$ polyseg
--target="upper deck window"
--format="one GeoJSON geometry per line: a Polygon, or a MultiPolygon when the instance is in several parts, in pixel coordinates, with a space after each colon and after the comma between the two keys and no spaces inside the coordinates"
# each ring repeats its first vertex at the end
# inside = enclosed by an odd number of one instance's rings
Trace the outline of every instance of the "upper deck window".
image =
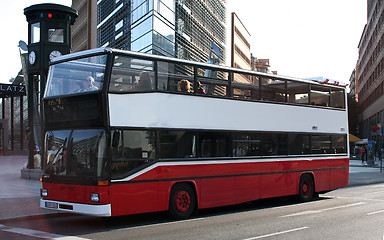
{"type": "Polygon", "coordinates": [[[46,89],[45,93],[45,97],[59,96],[64,95],[74,94],[88,92],[97,91],[101,89],[103,84],[106,61],[106,55],[102,55],[100,56],[96,56],[65,62],[59,63],[51,66],[46,89]]]}
{"type": "Polygon", "coordinates": [[[150,91],[154,89],[154,72],[153,61],[133,58],[129,57],[121,56],[115,56],[109,88],[110,92],[137,92],[150,91]]]}
{"type": "Polygon", "coordinates": [[[330,105],[331,107],[345,109],[345,99],[344,90],[342,89],[331,88],[331,96],[330,105]]]}
{"type": "Polygon", "coordinates": [[[329,87],[323,86],[311,86],[311,93],[310,91],[311,97],[311,105],[322,106],[329,107],[330,105],[330,91],[329,87]]]}
{"type": "Polygon", "coordinates": [[[171,63],[163,61],[158,61],[158,89],[162,91],[167,91],[174,92],[178,91],[193,93],[193,85],[194,79],[193,75],[194,71],[193,67],[191,65],[183,64],[171,63]],[[189,87],[188,89],[184,89],[182,82],[186,83],[189,87]]]}
{"type": "MultiPolygon", "coordinates": [[[[336,86],[321,84],[315,82],[274,75],[235,69],[182,60],[162,58],[162,57],[127,53],[119,51],[111,55],[113,63],[109,64],[108,81],[105,86],[110,93],[153,92],[157,91],[197,95],[201,95],[252,101],[294,105],[303,105],[315,107],[342,109],[346,109],[345,94],[345,89],[336,86]]],[[[71,95],[100,90],[103,86],[107,55],[100,55],[57,63],[51,66],[46,90],[45,97],[71,95]]]]}
{"type": "Polygon", "coordinates": [[[285,80],[277,79],[273,79],[264,77],[262,78],[261,79],[261,89],[262,93],[261,94],[262,100],[268,101],[279,102],[286,102],[287,98],[286,89],[286,82],[285,80]]]}
{"type": "Polygon", "coordinates": [[[287,99],[289,103],[308,105],[309,105],[309,91],[310,87],[308,83],[289,81],[287,83],[287,99]]]}
{"type": "Polygon", "coordinates": [[[210,68],[204,68],[200,67],[202,68],[198,68],[197,74],[198,73],[197,79],[202,85],[206,93],[206,95],[221,96],[228,96],[228,84],[229,72],[210,68]]]}
{"type": "Polygon", "coordinates": [[[250,74],[234,73],[233,78],[232,91],[232,95],[234,98],[249,99],[256,100],[260,100],[260,98],[259,77],[250,74]]]}

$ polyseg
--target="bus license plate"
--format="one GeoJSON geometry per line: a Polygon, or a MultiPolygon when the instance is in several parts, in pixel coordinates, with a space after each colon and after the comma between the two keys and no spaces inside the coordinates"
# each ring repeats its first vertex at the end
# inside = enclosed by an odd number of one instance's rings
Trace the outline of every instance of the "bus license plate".
{"type": "Polygon", "coordinates": [[[46,208],[50,208],[57,209],[58,207],[58,203],[52,202],[45,202],[45,206],[46,208]]]}

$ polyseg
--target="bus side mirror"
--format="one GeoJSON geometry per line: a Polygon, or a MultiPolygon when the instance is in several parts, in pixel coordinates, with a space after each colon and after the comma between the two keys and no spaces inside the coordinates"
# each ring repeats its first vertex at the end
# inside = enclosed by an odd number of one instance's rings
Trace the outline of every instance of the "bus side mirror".
{"type": "Polygon", "coordinates": [[[120,131],[114,131],[112,139],[112,146],[113,148],[117,148],[119,144],[120,136],[120,131]]]}

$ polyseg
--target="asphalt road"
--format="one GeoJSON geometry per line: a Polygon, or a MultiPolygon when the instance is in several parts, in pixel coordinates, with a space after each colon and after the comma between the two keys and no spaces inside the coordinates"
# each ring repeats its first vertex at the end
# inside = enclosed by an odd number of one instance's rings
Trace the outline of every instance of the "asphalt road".
{"type": "Polygon", "coordinates": [[[238,240],[263,239],[352,239],[383,239],[384,231],[384,184],[377,184],[354,187],[349,187],[337,190],[320,196],[318,200],[307,203],[299,203],[290,198],[282,198],[262,200],[251,203],[228,207],[219,208],[200,211],[197,217],[184,221],[171,221],[165,213],[144,214],[124,217],[106,218],[100,218],[78,215],[64,214],[10,222],[0,226],[0,239],[58,239],[66,237],[72,237],[70,239],[165,239],[169,240],[176,239],[234,239],[238,240]]]}

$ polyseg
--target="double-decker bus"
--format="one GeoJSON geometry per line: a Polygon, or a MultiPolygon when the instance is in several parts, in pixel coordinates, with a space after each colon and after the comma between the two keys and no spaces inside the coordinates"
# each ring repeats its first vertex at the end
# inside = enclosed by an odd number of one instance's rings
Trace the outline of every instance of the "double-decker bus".
{"type": "Polygon", "coordinates": [[[195,210],[242,203],[259,199],[291,195],[296,195],[303,201],[309,201],[317,194],[340,188],[348,184],[349,166],[348,129],[345,88],[311,81],[160,56],[106,48],[99,48],[56,58],[51,64],[43,102],[44,106],[45,138],[45,158],[40,207],[99,216],[115,216],[160,211],[168,211],[176,219],[188,218],[195,210]]]}

